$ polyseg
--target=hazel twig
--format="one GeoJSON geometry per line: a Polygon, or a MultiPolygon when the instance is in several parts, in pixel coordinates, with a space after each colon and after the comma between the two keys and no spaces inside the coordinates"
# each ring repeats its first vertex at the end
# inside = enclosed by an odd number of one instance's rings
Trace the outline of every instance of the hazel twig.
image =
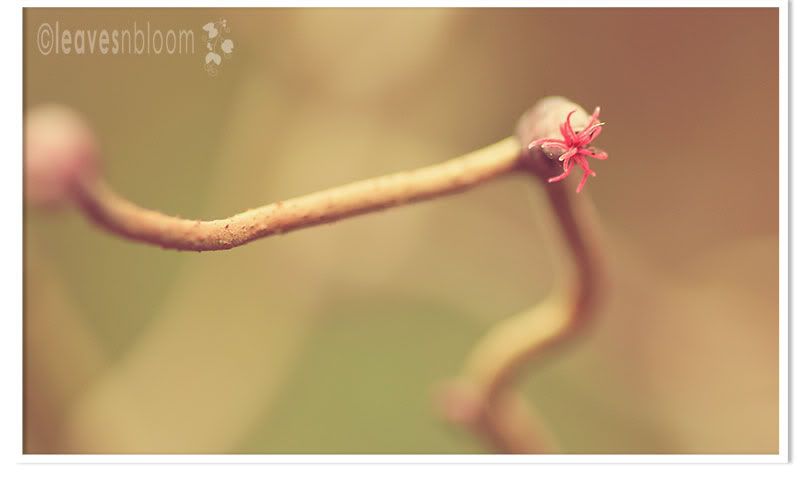
{"type": "MultiPolygon", "coordinates": [[[[594,235],[594,222],[588,202],[569,192],[562,181],[545,187],[548,202],[555,215],[563,240],[574,263],[573,278],[566,285],[556,289],[541,303],[525,312],[500,322],[480,341],[468,359],[462,375],[444,389],[443,404],[446,417],[471,429],[500,452],[521,453],[539,453],[552,452],[555,446],[545,429],[532,418],[531,411],[520,404],[510,407],[509,402],[522,402],[513,388],[513,383],[525,366],[532,363],[556,345],[572,338],[591,318],[600,293],[602,257],[594,235]]],[[[517,134],[523,144],[540,144],[554,135],[554,118],[567,116],[567,127],[571,115],[577,111],[587,130],[595,124],[596,114],[590,117],[579,107],[561,98],[549,98],[542,101],[520,120],[517,134]]],[[[552,182],[553,174],[568,168],[555,160],[564,150],[549,153],[537,146],[523,154],[522,166],[538,181],[552,182]]],[[[562,124],[560,128],[566,139],[570,134],[562,124]]]]}
{"type": "Polygon", "coordinates": [[[470,354],[461,377],[448,387],[444,402],[446,415],[451,420],[468,427],[492,444],[497,451],[515,453],[538,453],[553,452],[555,445],[544,435],[549,433],[540,426],[528,425],[532,420],[531,411],[518,404],[516,410],[508,409],[508,402],[520,399],[512,387],[526,366],[534,363],[556,345],[567,341],[576,335],[589,321],[593,314],[600,292],[601,260],[584,220],[579,218],[585,215],[583,202],[567,191],[565,185],[559,184],[547,188],[548,199],[558,219],[561,230],[574,261],[574,278],[562,289],[557,289],[543,302],[524,312],[500,322],[491,329],[470,354]],[[515,427],[508,427],[511,421],[515,427]]]}
{"type": "Polygon", "coordinates": [[[606,159],[608,155],[588,145],[600,134],[599,108],[590,116],[579,106],[561,97],[549,97],[538,102],[518,123],[517,134],[495,144],[437,165],[369,179],[252,209],[225,219],[207,221],[183,219],[140,207],[117,195],[103,180],[97,169],[97,148],[88,128],[75,114],[61,108],[47,108],[28,115],[25,140],[26,194],[31,200],[51,205],[71,199],[96,223],[116,235],[166,248],[197,251],[229,249],[265,237],[388,208],[460,192],[512,172],[527,173],[544,184],[549,205],[556,217],[564,243],[574,262],[575,276],[571,282],[531,310],[497,324],[476,347],[460,378],[445,391],[444,412],[451,420],[468,426],[500,451],[522,453],[546,452],[551,446],[547,431],[535,421],[532,410],[512,387],[523,367],[554,346],[571,338],[592,315],[599,292],[601,257],[593,238],[592,225],[588,202],[567,191],[564,181],[576,163],[585,171],[577,192],[594,172],[589,167],[587,158],[606,159]]]}
{"type": "Polygon", "coordinates": [[[230,249],[264,237],[331,222],[366,213],[463,191],[514,170],[519,164],[521,146],[516,138],[510,137],[493,145],[434,166],[373,178],[252,209],[225,219],[206,221],[183,219],[170,216],[138,206],[117,195],[100,177],[95,176],[79,182],[72,192],[79,205],[96,223],[112,232],[134,240],[155,244],[169,249],[201,251],[230,249]]]}

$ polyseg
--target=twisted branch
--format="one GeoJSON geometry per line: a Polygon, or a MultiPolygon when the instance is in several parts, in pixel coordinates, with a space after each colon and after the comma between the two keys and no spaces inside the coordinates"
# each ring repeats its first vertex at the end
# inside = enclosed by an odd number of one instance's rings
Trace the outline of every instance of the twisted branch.
{"type": "MultiPolygon", "coordinates": [[[[592,229],[593,220],[586,202],[567,190],[563,182],[546,187],[547,198],[560,226],[561,235],[574,262],[573,278],[565,286],[555,289],[547,299],[526,311],[500,322],[492,328],[476,346],[469,357],[461,376],[447,386],[443,396],[444,413],[448,419],[471,429],[486,440],[498,451],[511,453],[547,453],[556,451],[553,439],[533,414],[532,410],[513,389],[514,382],[528,365],[536,362],[556,345],[570,340],[585,326],[593,315],[601,289],[602,260],[592,229]]],[[[549,165],[540,150],[522,160],[524,167],[540,180],[550,176],[549,165]]]]}
{"type": "MultiPolygon", "coordinates": [[[[252,209],[225,219],[206,221],[177,218],[133,204],[112,191],[96,171],[96,147],[87,128],[78,118],[62,109],[48,110],[30,120],[26,130],[26,187],[32,199],[51,204],[65,197],[74,199],[88,217],[112,233],[134,240],[172,249],[201,251],[230,249],[264,237],[331,222],[353,216],[464,191],[510,172],[523,172],[544,183],[565,178],[566,165],[539,147],[531,149],[522,147],[559,134],[565,135],[565,145],[582,147],[593,139],[592,134],[572,132],[569,117],[589,130],[598,113],[591,117],[579,106],[563,98],[553,97],[540,100],[520,121],[516,135],[495,144],[435,166],[373,178],[252,209]],[[559,124],[567,116],[567,125],[559,124]]],[[[591,317],[599,294],[601,261],[586,200],[568,192],[562,181],[545,187],[549,204],[557,219],[563,240],[574,262],[574,279],[535,308],[497,324],[474,349],[461,376],[445,390],[444,416],[473,430],[500,452],[542,453],[553,449],[547,432],[536,420],[532,410],[512,387],[524,367],[558,344],[570,339],[591,317]]],[[[599,153],[575,148],[575,152],[602,159],[599,153]]]]}
{"type": "Polygon", "coordinates": [[[74,196],[81,207],[94,222],[112,232],[132,240],[155,244],[169,249],[203,251],[230,249],[264,237],[331,222],[358,215],[463,191],[514,170],[519,164],[521,147],[517,138],[509,137],[495,144],[434,166],[373,178],[252,209],[225,219],[207,221],[182,219],[140,207],[117,195],[98,175],[79,181],[73,189],[74,196]]]}

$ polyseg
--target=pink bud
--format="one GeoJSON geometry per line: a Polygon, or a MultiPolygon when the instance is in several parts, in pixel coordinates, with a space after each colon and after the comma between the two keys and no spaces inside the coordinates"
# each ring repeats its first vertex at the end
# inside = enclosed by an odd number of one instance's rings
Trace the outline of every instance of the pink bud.
{"type": "MultiPolygon", "coordinates": [[[[560,173],[547,179],[548,183],[561,181],[567,178],[576,164],[583,170],[583,176],[576,190],[579,194],[589,177],[597,175],[589,166],[588,158],[603,160],[608,158],[607,153],[589,145],[601,134],[603,123],[599,121],[600,108],[596,107],[591,117],[579,106],[561,97],[548,97],[540,101],[520,118],[517,129],[517,136],[528,149],[538,148],[552,161],[560,166],[560,173]],[[559,124],[560,118],[565,119],[559,124]]],[[[535,169],[539,175],[546,173],[547,165],[533,162],[535,169]]]]}
{"type": "Polygon", "coordinates": [[[75,186],[80,180],[93,176],[98,170],[99,149],[94,135],[82,117],[76,112],[64,106],[51,104],[35,107],[26,113],[24,128],[24,161],[25,195],[26,199],[37,205],[50,206],[60,205],[66,202],[75,186]]]}

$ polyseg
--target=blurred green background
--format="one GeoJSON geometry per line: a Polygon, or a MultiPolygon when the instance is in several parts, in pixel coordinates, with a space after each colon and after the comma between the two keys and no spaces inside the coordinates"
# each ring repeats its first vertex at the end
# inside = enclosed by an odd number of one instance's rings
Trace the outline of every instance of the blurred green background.
{"type": "MultiPolygon", "coordinates": [[[[559,94],[590,108],[601,104],[607,127],[596,143],[610,154],[581,195],[598,209],[611,270],[610,293],[592,331],[524,377],[523,390],[567,453],[776,453],[778,440],[778,9],[151,9],[26,9],[24,15],[24,108],[55,101],[76,108],[90,120],[102,145],[105,174],[117,190],[137,203],[184,217],[211,218],[355,180],[436,163],[507,137],[520,114],[542,96],[559,94]],[[73,28],[126,29],[149,21],[153,29],[194,29],[198,54],[181,56],[41,55],[35,40],[41,23],[73,28]],[[202,24],[226,18],[235,47],[213,78],[203,70],[202,24]]],[[[457,374],[471,347],[492,324],[543,299],[566,260],[551,247],[558,242],[538,185],[514,176],[459,195],[266,239],[224,253],[179,253],[128,242],[98,230],[73,209],[54,212],[25,207],[25,451],[29,453],[469,453],[490,451],[466,432],[442,423],[431,400],[436,384],[457,374]]]]}

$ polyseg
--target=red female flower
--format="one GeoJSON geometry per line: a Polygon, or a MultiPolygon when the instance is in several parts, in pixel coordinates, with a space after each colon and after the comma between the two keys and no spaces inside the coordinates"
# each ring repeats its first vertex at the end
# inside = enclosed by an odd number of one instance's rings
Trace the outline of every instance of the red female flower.
{"type": "Polygon", "coordinates": [[[577,194],[581,191],[589,176],[596,176],[595,172],[590,169],[587,157],[603,160],[608,158],[607,153],[588,145],[601,133],[603,124],[598,119],[601,108],[597,107],[583,130],[576,133],[570,123],[570,118],[577,110],[571,111],[567,116],[566,120],[559,128],[564,139],[543,138],[533,141],[528,145],[529,149],[539,146],[543,148],[553,149],[560,155],[558,160],[563,163],[563,173],[557,176],[548,179],[548,183],[560,181],[568,177],[576,162],[583,170],[583,176],[576,190],[577,194]]]}

